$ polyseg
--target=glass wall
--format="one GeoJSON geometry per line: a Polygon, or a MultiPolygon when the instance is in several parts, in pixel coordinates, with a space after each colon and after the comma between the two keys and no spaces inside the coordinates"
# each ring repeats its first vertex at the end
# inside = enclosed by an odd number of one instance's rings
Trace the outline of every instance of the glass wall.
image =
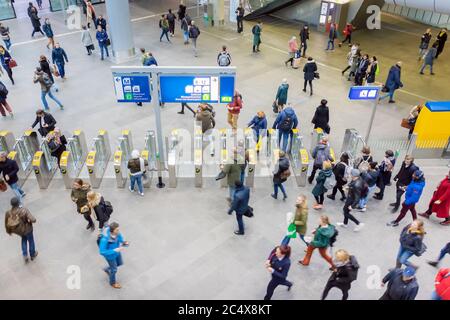
{"type": "MultiPolygon", "coordinates": [[[[83,1],[84,0],[49,0],[51,11],[53,12],[62,10],[62,5],[64,5],[64,9],[66,9],[71,5],[76,5],[81,6],[83,1]]],[[[105,0],[91,0],[91,3],[95,5],[96,4],[105,2],[105,0]]]]}
{"type": "Polygon", "coordinates": [[[16,18],[16,16],[14,8],[11,2],[11,0],[0,0],[0,20],[3,20],[16,18]]]}

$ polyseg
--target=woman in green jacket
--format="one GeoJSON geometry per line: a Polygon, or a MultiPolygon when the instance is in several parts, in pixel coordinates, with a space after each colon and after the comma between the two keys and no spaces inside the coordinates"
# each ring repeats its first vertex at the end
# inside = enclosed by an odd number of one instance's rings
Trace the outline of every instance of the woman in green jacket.
{"type": "Polygon", "coordinates": [[[276,101],[278,108],[278,112],[281,112],[283,109],[284,105],[286,105],[287,101],[289,85],[286,78],[285,77],[282,81],[282,83],[278,88],[275,101],[276,101]]]}
{"type": "Polygon", "coordinates": [[[308,245],[307,252],[303,260],[299,261],[300,265],[308,266],[313,252],[317,248],[321,255],[331,266],[330,270],[334,270],[335,268],[331,257],[327,255],[327,249],[330,245],[330,239],[334,236],[335,232],[335,226],[331,225],[327,216],[321,216],[319,220],[319,226],[313,233],[314,237],[313,241],[308,245]]]}
{"type": "Polygon", "coordinates": [[[314,209],[319,210],[323,208],[324,196],[327,191],[327,189],[325,186],[325,180],[333,176],[332,167],[332,165],[330,161],[324,161],[322,166],[322,170],[319,173],[316,179],[316,184],[312,191],[312,193],[316,200],[316,204],[312,206],[314,209]]]}

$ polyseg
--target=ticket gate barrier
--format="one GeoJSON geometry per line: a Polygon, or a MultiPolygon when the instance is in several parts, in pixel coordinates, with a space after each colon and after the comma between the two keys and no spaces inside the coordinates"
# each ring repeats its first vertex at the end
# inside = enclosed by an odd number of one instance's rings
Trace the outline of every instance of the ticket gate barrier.
{"type": "Polygon", "coordinates": [[[246,128],[244,132],[245,136],[245,154],[248,158],[248,162],[246,172],[246,179],[245,177],[246,186],[250,187],[254,187],[254,182],[256,162],[257,161],[256,156],[256,143],[253,131],[251,128],[246,128]]]}
{"type": "Polygon", "coordinates": [[[319,143],[322,138],[325,134],[323,130],[324,129],[318,128],[314,129],[313,129],[312,133],[310,149],[310,153],[312,154],[315,148],[319,143]]]}
{"type": "Polygon", "coordinates": [[[344,137],[344,141],[341,150],[341,154],[345,152],[349,155],[350,159],[353,160],[357,157],[357,155],[360,151],[366,144],[364,138],[360,135],[358,131],[354,129],[346,129],[344,137]]]}
{"type": "Polygon", "coordinates": [[[74,179],[78,177],[86,160],[88,152],[87,144],[84,132],[80,130],[75,130],[72,137],[67,139],[67,150],[62,153],[60,160],[60,168],[64,183],[66,189],[71,189],[74,179]]]}
{"type": "Polygon", "coordinates": [[[111,154],[111,147],[109,142],[109,138],[108,134],[106,130],[100,130],[97,137],[94,140],[94,144],[91,151],[88,154],[87,158],[86,163],[88,170],[90,180],[92,188],[99,188],[103,177],[105,173],[111,154]]]}
{"type": "Polygon", "coordinates": [[[152,175],[153,175],[153,171],[157,171],[156,152],[156,135],[153,130],[149,130],[146,134],[145,139],[145,145],[144,149],[141,153],[141,157],[148,162],[148,167],[147,175],[148,179],[143,180],[143,184],[144,188],[150,188],[152,175]]]}
{"type": "Polygon", "coordinates": [[[179,139],[178,130],[174,129],[171,134],[168,138],[167,142],[168,158],[167,158],[169,178],[169,188],[177,188],[177,173],[179,161],[179,154],[178,150],[180,143],[179,139]]]}
{"type": "Polygon", "coordinates": [[[44,140],[41,145],[41,150],[36,152],[33,159],[32,164],[35,175],[40,189],[47,189],[54,175],[58,168],[58,159],[52,156],[50,149],[46,140],[44,140]]]}
{"type": "Polygon", "coordinates": [[[269,160],[272,165],[274,165],[277,163],[280,149],[279,144],[279,134],[278,130],[273,129],[269,129],[268,131],[269,135],[268,140],[267,155],[269,160]]]}
{"type": "Polygon", "coordinates": [[[307,179],[309,162],[309,157],[308,152],[304,145],[303,138],[299,133],[298,129],[294,129],[293,132],[291,154],[290,152],[292,170],[295,176],[296,182],[299,187],[305,187],[307,179]]]}
{"type": "Polygon", "coordinates": [[[15,143],[15,139],[13,133],[5,130],[6,131],[0,131],[0,152],[4,152],[8,153],[12,151],[15,143]]]}
{"type": "MultiPolygon", "coordinates": [[[[225,166],[229,161],[229,156],[227,138],[227,129],[221,129],[220,132],[220,152],[220,162],[221,166],[225,166]]],[[[220,180],[220,184],[222,188],[224,188],[228,186],[226,178],[220,180]]]]}
{"type": "Polygon", "coordinates": [[[113,162],[117,186],[119,188],[124,188],[126,184],[127,180],[127,165],[126,154],[124,151],[120,150],[115,150],[113,162]]]}
{"type": "MultiPolygon", "coordinates": [[[[200,188],[202,187],[203,183],[203,170],[202,166],[203,162],[203,135],[201,127],[196,126],[194,130],[194,177],[195,187],[200,188]]],[[[214,148],[214,146],[210,147],[214,148]]]]}
{"type": "Polygon", "coordinates": [[[118,147],[122,153],[126,161],[127,161],[131,158],[131,154],[133,150],[133,146],[131,134],[130,130],[122,130],[121,136],[118,139],[118,147]]]}
{"type": "Polygon", "coordinates": [[[18,185],[22,186],[30,173],[32,169],[32,164],[35,153],[39,150],[39,140],[35,131],[28,130],[24,132],[22,137],[17,139],[13,147],[13,150],[8,154],[8,158],[16,161],[19,167],[18,178],[19,178],[18,185]]]}

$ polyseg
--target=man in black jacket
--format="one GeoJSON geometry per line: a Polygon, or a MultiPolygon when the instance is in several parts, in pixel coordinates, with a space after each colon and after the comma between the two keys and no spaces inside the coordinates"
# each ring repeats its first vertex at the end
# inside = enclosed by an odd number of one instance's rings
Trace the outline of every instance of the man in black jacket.
{"type": "Polygon", "coordinates": [[[329,119],[329,109],[327,105],[328,101],[326,99],[322,99],[321,102],[320,106],[317,107],[313,118],[311,122],[314,124],[314,129],[319,128],[320,128],[327,134],[331,133],[330,132],[329,119]]]}
{"type": "Polygon", "coordinates": [[[363,193],[364,193],[365,184],[363,180],[360,175],[360,171],[357,169],[352,169],[351,172],[352,180],[348,187],[348,193],[346,201],[344,205],[343,211],[344,215],[344,219],[343,223],[340,222],[336,223],[338,226],[346,228],[348,227],[348,220],[353,221],[357,225],[354,230],[356,232],[360,231],[364,227],[364,223],[360,223],[350,212],[358,206],[363,193]]]}
{"type": "Polygon", "coordinates": [[[300,41],[301,45],[300,50],[300,52],[302,47],[303,49],[302,57],[306,57],[307,44],[307,40],[309,40],[309,28],[306,24],[301,31],[300,31],[299,37],[300,35],[300,41]]]}
{"type": "Polygon", "coordinates": [[[243,32],[243,21],[245,13],[245,10],[242,4],[241,2],[235,12],[236,13],[237,27],[237,32],[239,33],[243,32]]]}
{"type": "Polygon", "coordinates": [[[44,110],[40,109],[36,111],[36,118],[30,129],[31,131],[38,123],[39,127],[38,132],[42,135],[40,136],[45,137],[47,134],[55,129],[56,121],[53,116],[49,113],[44,112],[44,110]]]}
{"type": "Polygon", "coordinates": [[[396,213],[400,205],[402,195],[405,193],[407,186],[411,183],[413,176],[414,172],[419,169],[414,163],[414,159],[411,155],[406,155],[404,162],[403,162],[400,170],[394,178],[393,180],[396,181],[396,202],[390,204],[393,208],[391,212],[396,213]]]}
{"type": "Polygon", "coordinates": [[[408,267],[403,270],[401,269],[393,269],[383,278],[382,283],[382,287],[388,282],[388,287],[386,291],[383,295],[379,300],[414,300],[418,292],[419,286],[416,280],[415,275],[416,270],[412,267],[408,267]]]}
{"type": "Polygon", "coordinates": [[[237,235],[244,235],[244,230],[243,215],[247,212],[249,208],[248,206],[250,194],[249,188],[243,185],[242,181],[238,180],[235,183],[235,191],[233,199],[228,214],[231,215],[233,211],[235,211],[239,229],[233,232],[237,235]]]}
{"type": "Polygon", "coordinates": [[[20,201],[26,194],[20,187],[17,183],[19,179],[18,178],[17,174],[19,170],[19,167],[16,161],[7,158],[7,153],[4,151],[0,151],[0,172],[3,176],[3,179],[0,178],[0,180],[4,180],[10,187],[14,192],[20,201]]]}

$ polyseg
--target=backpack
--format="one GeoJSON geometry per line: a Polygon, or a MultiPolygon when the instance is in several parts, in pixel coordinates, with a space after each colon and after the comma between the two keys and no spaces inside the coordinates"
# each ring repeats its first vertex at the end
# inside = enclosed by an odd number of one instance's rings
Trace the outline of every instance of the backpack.
{"type": "Polygon", "coordinates": [[[334,234],[330,237],[329,242],[329,246],[332,247],[333,247],[335,242],[336,242],[337,238],[338,234],[339,236],[339,232],[336,228],[334,234]]]}
{"type": "Polygon", "coordinates": [[[328,152],[326,152],[328,148],[324,148],[326,149],[320,149],[317,151],[314,163],[317,164],[322,165],[324,161],[328,160],[327,153],[328,152]]]}
{"type": "Polygon", "coordinates": [[[360,268],[359,264],[354,256],[350,256],[350,260],[351,264],[350,269],[348,273],[349,280],[352,282],[356,280],[357,280],[358,272],[359,268],[360,268]]]}
{"type": "Polygon", "coordinates": [[[230,61],[228,53],[222,52],[219,56],[218,63],[219,61],[219,66],[228,66],[230,63],[230,61]]]}
{"type": "Polygon", "coordinates": [[[280,124],[279,127],[280,130],[284,131],[288,131],[292,130],[293,122],[292,118],[290,116],[286,116],[280,124]]]}
{"type": "Polygon", "coordinates": [[[367,160],[361,159],[361,161],[359,163],[357,168],[361,173],[366,172],[369,170],[369,162],[367,160]]]}
{"type": "Polygon", "coordinates": [[[102,204],[103,208],[103,209],[105,213],[108,217],[108,219],[113,212],[113,208],[112,204],[108,201],[104,201],[103,206],[102,204]]]}
{"type": "Polygon", "coordinates": [[[330,190],[334,188],[336,184],[336,180],[334,174],[332,174],[329,178],[328,176],[324,182],[324,188],[328,190],[330,190]]]}
{"type": "Polygon", "coordinates": [[[49,74],[44,73],[42,77],[43,77],[43,81],[45,85],[48,89],[52,87],[53,83],[48,75],[49,74]]]}
{"type": "Polygon", "coordinates": [[[9,211],[10,214],[6,222],[6,225],[8,229],[13,230],[17,228],[21,223],[22,222],[20,217],[18,213],[14,214],[13,215],[11,211],[9,211]]]}
{"type": "Polygon", "coordinates": [[[363,186],[361,192],[361,198],[364,198],[368,195],[369,187],[367,182],[363,180],[363,186]]]}
{"type": "Polygon", "coordinates": [[[200,33],[199,29],[195,26],[194,26],[190,28],[189,34],[190,38],[196,38],[198,37],[200,33]]]}
{"type": "Polygon", "coordinates": [[[254,25],[252,29],[252,34],[256,34],[256,31],[257,25],[254,25]]]}
{"type": "Polygon", "coordinates": [[[0,84],[0,97],[3,97],[1,98],[6,99],[7,96],[9,92],[6,87],[1,81],[0,84]]]}
{"type": "Polygon", "coordinates": [[[59,146],[54,140],[50,140],[52,141],[48,142],[48,144],[47,144],[51,153],[52,153],[58,150],[59,146]]]}

